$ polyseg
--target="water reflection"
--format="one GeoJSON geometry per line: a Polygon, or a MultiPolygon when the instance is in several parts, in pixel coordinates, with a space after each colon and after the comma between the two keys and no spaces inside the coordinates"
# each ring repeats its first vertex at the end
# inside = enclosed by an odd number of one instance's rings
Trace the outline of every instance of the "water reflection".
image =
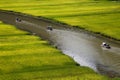
{"type": "MultiPolygon", "coordinates": [[[[61,30],[55,29],[52,31],[47,32],[52,36],[50,36],[51,42],[52,40],[55,46],[56,46],[64,52],[65,54],[70,56],[77,62],[82,66],[87,66],[98,72],[102,72],[98,70],[104,69],[102,68],[97,68],[100,67],[104,67],[101,65],[107,66],[103,68],[107,70],[107,71],[111,71],[110,70],[114,71],[118,73],[120,73],[120,48],[118,47],[112,46],[112,48],[110,49],[104,49],[100,46],[103,40],[101,39],[99,39],[93,36],[90,36],[87,34],[82,33],[69,30],[61,30]],[[97,66],[100,65],[102,66],[97,66]]],[[[109,43],[112,45],[112,44],[114,45],[113,43],[109,43]]]]}

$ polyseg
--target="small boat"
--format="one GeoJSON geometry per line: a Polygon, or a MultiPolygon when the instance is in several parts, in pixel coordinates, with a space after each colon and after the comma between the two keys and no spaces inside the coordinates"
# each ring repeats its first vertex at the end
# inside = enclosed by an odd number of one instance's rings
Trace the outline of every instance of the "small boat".
{"type": "Polygon", "coordinates": [[[16,22],[21,22],[22,20],[20,18],[16,18],[16,22]]]}
{"type": "Polygon", "coordinates": [[[108,49],[111,49],[110,45],[104,42],[103,42],[101,46],[108,49]]]}
{"type": "Polygon", "coordinates": [[[47,29],[48,30],[52,31],[53,30],[52,26],[48,26],[47,29]]]}

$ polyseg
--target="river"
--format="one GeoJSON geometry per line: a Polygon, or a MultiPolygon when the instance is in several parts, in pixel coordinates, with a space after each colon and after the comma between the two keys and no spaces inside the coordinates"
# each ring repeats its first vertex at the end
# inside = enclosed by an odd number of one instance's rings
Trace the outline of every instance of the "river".
{"type": "Polygon", "coordinates": [[[30,15],[22,14],[17,13],[8,11],[2,11],[1,9],[0,14],[0,20],[4,22],[4,23],[11,24],[22,30],[26,30],[41,37],[46,40],[50,41],[52,44],[52,45],[56,47],[60,50],[65,54],[69,56],[74,59],[75,63],[76,62],[82,66],[86,66],[91,68],[98,73],[107,75],[111,77],[120,77],[120,45],[119,41],[110,40],[110,39],[97,35],[94,34],[83,30],[79,30],[75,28],[69,28],[69,26],[58,23],[53,22],[49,20],[42,18],[35,17],[30,15]],[[109,49],[101,47],[102,42],[106,42],[110,44],[111,48],[112,49],[109,49]],[[48,30],[47,28],[48,26],[52,26],[53,30],[48,30]],[[22,21],[16,21],[16,18],[20,19],[22,21]]]}

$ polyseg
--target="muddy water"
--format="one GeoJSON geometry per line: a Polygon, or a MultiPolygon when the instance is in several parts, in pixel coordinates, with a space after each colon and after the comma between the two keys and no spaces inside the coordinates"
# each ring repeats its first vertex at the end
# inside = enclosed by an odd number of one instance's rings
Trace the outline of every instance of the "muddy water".
{"type": "Polygon", "coordinates": [[[17,13],[2,11],[0,11],[0,20],[6,23],[14,25],[18,28],[29,31],[36,34],[40,36],[44,39],[48,40],[53,43],[53,45],[62,51],[62,52],[71,57],[78,63],[82,66],[86,66],[91,68],[97,72],[103,74],[107,75],[111,77],[115,77],[116,76],[120,77],[120,44],[116,44],[116,42],[115,41],[111,41],[105,38],[101,38],[97,36],[90,34],[87,33],[87,32],[80,30],[79,31],[75,29],[70,29],[63,25],[62,24],[54,23],[51,22],[42,18],[38,18],[26,15],[21,15],[17,13]],[[103,41],[108,43],[111,45],[111,49],[102,48],[101,46],[100,46],[103,41]],[[53,31],[47,30],[47,26],[53,26],[53,31]],[[16,21],[16,17],[17,18],[21,19],[21,22],[16,21]]]}

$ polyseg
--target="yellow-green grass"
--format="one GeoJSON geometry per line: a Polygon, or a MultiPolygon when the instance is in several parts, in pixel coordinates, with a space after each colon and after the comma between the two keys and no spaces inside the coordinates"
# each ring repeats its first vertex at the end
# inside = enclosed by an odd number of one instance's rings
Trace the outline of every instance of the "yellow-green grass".
{"type": "MultiPolygon", "coordinates": [[[[42,40],[38,37],[33,35],[31,35],[27,32],[19,30],[14,27],[10,25],[6,25],[2,23],[0,23],[0,80],[108,80],[111,78],[108,78],[99,74],[96,73],[92,70],[86,67],[83,67],[77,66],[75,62],[69,57],[65,55],[58,50],[48,44],[48,42],[42,40]]],[[[120,78],[114,78],[111,80],[116,80],[120,78]]]]}
{"type": "Polygon", "coordinates": [[[73,26],[78,26],[94,32],[97,32],[117,39],[120,40],[120,20],[120,3],[119,1],[101,0],[18,0],[1,0],[0,3],[0,9],[11,10],[19,12],[31,14],[37,16],[42,16],[53,19],[58,20],[65,23],[69,24],[73,26]]]}
{"type": "MultiPolygon", "coordinates": [[[[76,66],[76,63],[70,58],[62,54],[61,52],[50,46],[49,46],[47,42],[42,40],[38,37],[28,35],[29,33],[22,31],[18,30],[15,28],[9,25],[5,25],[1,23],[0,26],[0,80],[52,80],[102,80],[119,80],[119,78],[111,79],[108,78],[95,73],[95,72],[88,68],[84,67],[76,66]]],[[[104,34],[108,35],[117,39],[120,39],[120,24],[119,26],[120,18],[120,12],[119,14],[120,3],[116,2],[106,1],[95,2],[91,0],[0,0],[0,9],[11,10],[19,12],[31,14],[37,16],[44,16],[53,19],[59,20],[59,21],[67,23],[71,25],[76,26],[76,25],[84,28],[88,30],[91,30],[96,32],[100,32],[104,34]]]]}

